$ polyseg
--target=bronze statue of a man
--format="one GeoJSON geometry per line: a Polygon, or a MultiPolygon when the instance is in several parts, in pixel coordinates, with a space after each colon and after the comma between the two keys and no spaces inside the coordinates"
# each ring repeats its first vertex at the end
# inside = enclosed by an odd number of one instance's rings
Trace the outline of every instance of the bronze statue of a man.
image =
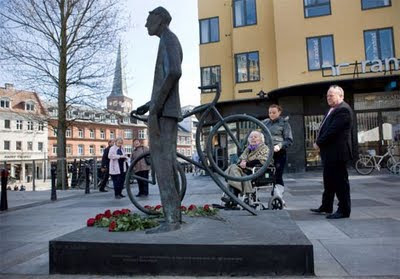
{"type": "Polygon", "coordinates": [[[179,184],[177,173],[177,159],[176,155],[178,122],[182,119],[179,95],[179,80],[181,76],[181,65],[183,56],[180,42],[176,36],[169,28],[171,17],[168,11],[162,7],[158,7],[150,12],[145,25],[150,36],[157,35],[160,39],[155,70],[151,101],[142,106],[137,109],[137,114],[143,114],[149,111],[149,116],[148,120],[149,128],[149,135],[151,158],[152,163],[155,169],[165,218],[165,222],[161,226],[150,232],[161,232],[179,229],[181,224],[180,197],[178,190],[179,184]]]}

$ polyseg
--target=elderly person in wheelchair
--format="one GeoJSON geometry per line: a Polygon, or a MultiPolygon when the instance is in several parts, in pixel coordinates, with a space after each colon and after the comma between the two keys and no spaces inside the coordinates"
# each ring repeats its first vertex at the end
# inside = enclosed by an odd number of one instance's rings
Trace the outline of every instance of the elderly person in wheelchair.
{"type": "MultiPolygon", "coordinates": [[[[229,166],[225,173],[231,176],[242,176],[251,174],[254,167],[258,166],[262,166],[266,161],[269,152],[269,148],[264,142],[264,136],[261,132],[257,131],[252,131],[248,137],[248,144],[246,148],[240,156],[237,164],[233,164],[229,166]]],[[[229,190],[237,196],[241,194],[253,193],[252,181],[245,181],[241,182],[237,181],[233,181],[227,180],[228,184],[229,190]]],[[[236,208],[236,204],[228,197],[224,195],[221,199],[225,204],[225,208],[236,208]]]]}

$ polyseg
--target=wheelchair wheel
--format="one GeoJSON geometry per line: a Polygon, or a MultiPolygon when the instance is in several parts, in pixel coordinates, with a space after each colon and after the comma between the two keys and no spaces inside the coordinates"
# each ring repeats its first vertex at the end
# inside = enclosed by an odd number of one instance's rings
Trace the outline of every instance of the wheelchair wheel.
{"type": "Polygon", "coordinates": [[[231,115],[218,122],[212,129],[209,134],[207,140],[206,146],[206,150],[207,158],[214,171],[223,177],[228,180],[237,181],[247,181],[252,180],[256,178],[265,173],[272,160],[273,156],[273,144],[271,135],[267,127],[259,120],[251,116],[245,115],[231,115]],[[232,131],[230,127],[238,127],[244,124],[252,130],[257,130],[263,133],[265,139],[265,143],[269,148],[269,153],[266,161],[262,167],[257,170],[254,174],[249,175],[245,175],[241,177],[227,175],[216,161],[216,156],[214,156],[215,151],[213,147],[213,138],[217,135],[222,132],[227,134],[227,135],[233,143],[235,143],[237,149],[242,152],[243,148],[247,143],[247,138],[244,144],[239,143],[236,137],[235,133],[237,134],[236,128],[232,129],[232,131]]]}
{"type": "Polygon", "coordinates": [[[269,202],[268,208],[272,210],[282,210],[284,206],[283,201],[280,197],[271,197],[270,201],[269,202]]]}
{"type": "MultiPolygon", "coordinates": [[[[126,175],[125,182],[125,186],[129,197],[132,203],[141,211],[147,214],[152,215],[158,215],[161,213],[144,207],[148,204],[147,199],[141,199],[134,197],[138,191],[138,183],[134,183],[134,180],[139,181],[137,180],[147,181],[149,184],[149,195],[157,195],[159,198],[158,204],[161,204],[158,187],[151,187],[151,185],[156,185],[156,174],[152,165],[150,172],[149,173],[149,180],[135,174],[134,171],[134,166],[141,160],[145,157],[150,155],[150,152],[145,152],[135,159],[129,167],[126,175]]],[[[178,162],[176,162],[176,170],[179,183],[178,187],[179,187],[178,191],[181,199],[182,201],[185,195],[187,183],[186,178],[184,171],[178,162]]]]}

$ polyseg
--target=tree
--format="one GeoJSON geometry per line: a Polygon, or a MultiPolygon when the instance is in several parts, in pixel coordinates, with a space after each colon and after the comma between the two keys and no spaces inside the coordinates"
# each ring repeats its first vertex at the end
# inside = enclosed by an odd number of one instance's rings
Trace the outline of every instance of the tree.
{"type": "MultiPolygon", "coordinates": [[[[0,6],[0,60],[10,69],[15,70],[19,77],[23,78],[33,86],[38,87],[51,98],[57,100],[58,113],[57,158],[66,158],[66,139],[65,135],[67,127],[66,111],[69,106],[83,101],[94,100],[95,95],[104,91],[102,85],[112,72],[110,66],[112,66],[110,53],[114,53],[118,42],[118,34],[122,29],[123,14],[121,12],[121,1],[117,0],[2,0],[0,6]]],[[[57,183],[60,188],[63,175],[61,171],[65,171],[65,164],[59,160],[57,164],[57,183]]]]}

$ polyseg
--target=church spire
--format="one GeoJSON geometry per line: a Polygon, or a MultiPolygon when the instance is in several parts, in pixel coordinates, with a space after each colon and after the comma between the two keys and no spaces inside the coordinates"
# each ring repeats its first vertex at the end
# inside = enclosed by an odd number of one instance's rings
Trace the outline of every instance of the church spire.
{"type": "Polygon", "coordinates": [[[127,91],[126,78],[124,69],[122,61],[121,48],[121,41],[119,44],[116,63],[114,75],[113,86],[112,91],[109,97],[126,96],[127,96],[127,91]]]}

